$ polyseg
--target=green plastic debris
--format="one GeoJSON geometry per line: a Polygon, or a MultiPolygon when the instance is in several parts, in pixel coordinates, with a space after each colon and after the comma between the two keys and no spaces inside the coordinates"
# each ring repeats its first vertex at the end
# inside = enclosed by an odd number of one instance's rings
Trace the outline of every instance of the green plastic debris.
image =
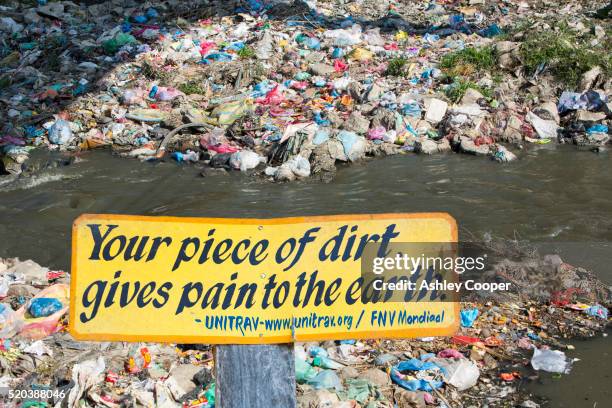
{"type": "Polygon", "coordinates": [[[46,402],[33,400],[26,400],[21,406],[21,408],[48,408],[49,406],[46,402]]]}
{"type": "Polygon", "coordinates": [[[205,392],[204,395],[206,399],[211,405],[215,403],[215,392],[216,384],[213,382],[208,388],[205,392]]]}
{"type": "Polygon", "coordinates": [[[368,401],[370,397],[370,385],[368,381],[364,379],[347,379],[346,383],[348,387],[348,399],[353,399],[362,404],[368,401]]]}
{"type": "Polygon", "coordinates": [[[356,400],[361,406],[370,407],[376,407],[376,401],[384,401],[386,400],[384,396],[380,391],[377,386],[365,379],[356,378],[354,379],[346,379],[346,387],[348,388],[337,393],[341,400],[356,400]],[[369,404],[366,404],[369,400],[369,404]]]}
{"type": "Polygon", "coordinates": [[[317,375],[317,371],[307,362],[296,358],[295,361],[296,381],[299,383],[306,383],[307,381],[311,380],[317,375]]]}
{"type": "Polygon", "coordinates": [[[114,38],[108,40],[103,43],[103,48],[107,54],[114,54],[122,47],[127,44],[133,44],[138,41],[130,34],[124,33],[118,33],[114,38]]]}

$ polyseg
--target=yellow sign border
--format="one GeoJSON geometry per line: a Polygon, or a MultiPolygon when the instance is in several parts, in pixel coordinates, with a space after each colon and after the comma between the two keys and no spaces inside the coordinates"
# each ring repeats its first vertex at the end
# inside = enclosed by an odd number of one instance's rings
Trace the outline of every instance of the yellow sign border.
{"type": "MultiPolygon", "coordinates": [[[[149,342],[197,344],[201,343],[222,344],[260,344],[291,343],[301,341],[311,341],[320,340],[322,336],[315,334],[303,334],[260,337],[258,342],[254,337],[247,338],[216,336],[148,335],[120,335],[108,333],[80,333],[75,329],[76,309],[76,293],[77,259],[76,255],[78,250],[76,229],[79,224],[91,219],[102,220],[119,220],[192,223],[240,224],[255,225],[278,225],[325,221],[340,221],[351,220],[355,221],[392,219],[397,218],[427,218],[446,219],[451,227],[452,242],[458,242],[458,233],[457,222],[450,214],[443,212],[432,212],[428,213],[392,213],[370,214],[351,214],[273,218],[214,218],[163,216],[124,215],[118,214],[84,214],[76,218],[73,223],[72,230],[70,301],[69,321],[68,330],[75,340],[92,341],[149,342]]],[[[372,333],[372,339],[399,339],[419,337],[442,336],[449,336],[455,334],[459,327],[460,303],[454,302],[454,324],[444,328],[414,328],[387,330],[382,330],[372,333]]],[[[336,340],[348,340],[356,338],[355,333],[344,332],[326,333],[326,338],[332,338],[336,340]]]]}

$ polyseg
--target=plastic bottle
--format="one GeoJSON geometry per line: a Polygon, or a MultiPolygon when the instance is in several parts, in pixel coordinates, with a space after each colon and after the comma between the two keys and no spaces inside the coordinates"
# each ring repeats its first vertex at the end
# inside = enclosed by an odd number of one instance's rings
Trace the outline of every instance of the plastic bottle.
{"type": "Polygon", "coordinates": [[[151,89],[149,93],[149,97],[150,99],[154,99],[158,91],[158,86],[156,85],[154,85],[151,89]]]}
{"type": "Polygon", "coordinates": [[[328,369],[340,369],[344,367],[343,365],[324,356],[318,356],[313,359],[313,364],[314,366],[323,368],[328,369]]]}

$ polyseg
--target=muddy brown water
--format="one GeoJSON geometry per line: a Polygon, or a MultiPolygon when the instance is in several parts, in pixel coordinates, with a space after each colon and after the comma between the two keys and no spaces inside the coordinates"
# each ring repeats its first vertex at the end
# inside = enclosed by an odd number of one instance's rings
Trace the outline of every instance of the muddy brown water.
{"type": "MultiPolygon", "coordinates": [[[[411,154],[370,161],[341,168],[333,182],[325,184],[309,180],[287,184],[275,184],[238,173],[201,177],[198,167],[169,162],[152,164],[118,158],[105,151],[85,152],[77,163],[67,166],[43,168],[32,175],[14,180],[7,177],[0,178],[0,257],[30,258],[48,267],[69,269],[71,222],[82,213],[111,213],[157,215],[224,217],[269,217],[359,213],[446,211],[457,218],[462,235],[468,231],[479,238],[487,234],[530,240],[549,252],[558,252],[567,262],[593,269],[605,282],[612,283],[612,179],[610,155],[579,152],[570,146],[538,146],[521,153],[519,162],[502,166],[482,158],[454,155],[426,157],[411,154]]],[[[541,380],[528,386],[531,391],[551,399],[551,407],[607,407],[612,397],[610,387],[610,338],[601,337],[590,341],[575,341],[576,350],[570,356],[580,358],[570,375],[559,378],[543,375],[541,380]]],[[[51,160],[58,155],[36,151],[31,162],[41,164],[51,160]]]]}

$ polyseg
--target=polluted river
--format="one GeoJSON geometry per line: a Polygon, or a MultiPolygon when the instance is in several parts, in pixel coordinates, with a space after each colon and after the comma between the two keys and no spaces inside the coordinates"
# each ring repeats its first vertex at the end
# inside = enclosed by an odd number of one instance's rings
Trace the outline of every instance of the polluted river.
{"type": "MultiPolygon", "coordinates": [[[[541,146],[524,152],[516,163],[501,165],[474,157],[453,155],[429,156],[405,155],[358,163],[341,169],[330,183],[307,181],[288,183],[273,183],[236,172],[202,176],[200,167],[169,162],[150,163],[121,159],[105,151],[84,152],[69,166],[60,154],[38,151],[33,154],[30,167],[36,168],[27,175],[0,180],[0,257],[30,258],[53,269],[70,269],[70,229],[73,219],[84,213],[106,213],[208,217],[272,217],[391,212],[448,212],[457,219],[461,236],[484,237],[490,235],[528,241],[548,253],[558,253],[564,261],[590,269],[607,284],[612,281],[609,265],[612,233],[612,188],[609,156],[576,151],[566,146],[541,146]]],[[[551,401],[551,406],[565,407],[594,406],[610,398],[609,382],[610,338],[599,336],[593,340],[574,340],[575,350],[567,354],[581,360],[575,364],[571,374],[558,377],[548,374],[527,385],[530,391],[551,401]]]]}

